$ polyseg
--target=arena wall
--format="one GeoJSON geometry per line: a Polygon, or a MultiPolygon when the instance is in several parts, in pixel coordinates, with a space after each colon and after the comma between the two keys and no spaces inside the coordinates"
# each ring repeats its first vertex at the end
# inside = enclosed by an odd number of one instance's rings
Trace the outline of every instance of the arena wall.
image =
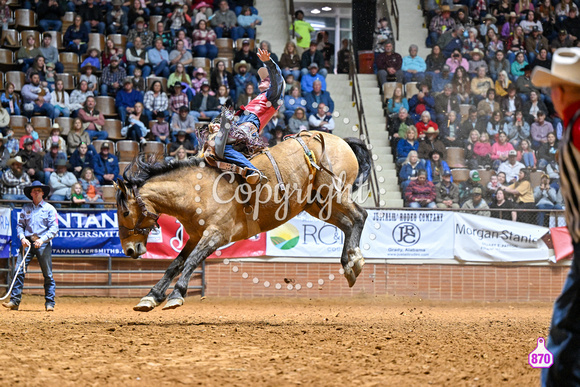
{"type": "MultiPolygon", "coordinates": [[[[337,263],[295,263],[213,259],[206,264],[206,297],[325,297],[390,295],[418,297],[431,300],[458,301],[522,302],[533,301],[553,302],[561,290],[569,269],[569,265],[471,265],[449,264],[406,264],[378,262],[367,263],[355,286],[350,289],[340,272],[341,266],[337,263]]],[[[108,274],[83,273],[79,274],[59,274],[59,270],[107,270],[107,260],[75,259],[55,259],[53,268],[57,285],[57,295],[129,297],[141,297],[147,293],[147,289],[89,289],[90,286],[107,285],[108,274]],[[77,289],[59,289],[59,285],[84,287],[77,289]]],[[[165,270],[170,261],[114,259],[112,270],[165,270]]],[[[151,287],[162,275],[154,273],[132,274],[111,274],[112,285],[138,285],[151,287]]],[[[28,274],[25,286],[42,287],[42,276],[38,274],[28,274]]],[[[192,278],[191,285],[201,285],[200,275],[192,278]]],[[[27,293],[42,294],[42,289],[28,289],[27,293]]],[[[40,270],[34,261],[30,266],[29,271],[40,270]]],[[[200,290],[191,290],[189,296],[199,296],[200,290]]]]}

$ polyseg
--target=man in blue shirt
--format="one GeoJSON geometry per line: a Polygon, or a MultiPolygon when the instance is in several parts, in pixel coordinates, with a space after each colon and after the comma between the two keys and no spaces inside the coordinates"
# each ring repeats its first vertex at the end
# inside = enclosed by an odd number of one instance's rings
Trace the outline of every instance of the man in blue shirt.
{"type": "Polygon", "coordinates": [[[334,103],[331,97],[329,92],[322,90],[322,84],[320,80],[315,80],[312,85],[313,89],[310,93],[305,93],[304,97],[306,101],[306,108],[309,116],[317,113],[318,104],[323,103],[328,107],[327,115],[331,115],[334,110],[334,103]]]}
{"type": "Polygon", "coordinates": [[[319,80],[321,83],[321,89],[326,91],[326,82],[324,76],[318,73],[319,66],[315,63],[311,63],[309,67],[309,72],[302,76],[301,85],[302,92],[304,96],[308,93],[312,92],[313,86],[314,81],[319,80]]]}
{"type": "Polygon", "coordinates": [[[133,89],[133,81],[129,78],[125,78],[123,85],[123,90],[119,91],[116,96],[115,104],[121,121],[123,125],[126,125],[126,120],[127,116],[133,113],[135,109],[134,108],[136,103],[139,102],[143,103],[143,95],[138,91],[133,89]]]}
{"type": "Polygon", "coordinates": [[[110,145],[109,142],[104,142],[101,147],[101,151],[94,159],[94,172],[101,185],[112,185],[120,177],[119,172],[119,163],[117,157],[109,153],[110,149],[110,145]]]}
{"type": "Polygon", "coordinates": [[[417,82],[421,82],[425,79],[426,63],[424,59],[418,56],[418,45],[412,44],[409,48],[409,55],[403,58],[402,66],[402,70],[404,74],[404,79],[405,83],[416,81],[417,82]]]}
{"type": "Polygon", "coordinates": [[[161,76],[165,78],[168,78],[170,74],[169,60],[169,56],[168,52],[164,48],[162,39],[157,38],[154,43],[154,47],[148,51],[149,62],[153,67],[152,69],[156,77],[157,76],[161,76]]]}
{"type": "MultiPolygon", "coordinates": [[[[18,269],[24,259],[27,268],[32,258],[36,256],[44,277],[45,299],[45,311],[54,311],[55,303],[55,283],[52,273],[52,248],[51,241],[58,233],[57,213],[54,207],[44,201],[44,197],[49,195],[51,187],[36,181],[31,185],[23,189],[27,198],[34,202],[24,204],[18,220],[17,233],[22,245],[16,265],[18,269]],[[27,255],[22,256],[29,246],[30,250],[27,255]]],[[[18,310],[21,299],[25,274],[23,268],[17,272],[15,283],[10,296],[10,301],[1,305],[11,310],[18,310]]]]}

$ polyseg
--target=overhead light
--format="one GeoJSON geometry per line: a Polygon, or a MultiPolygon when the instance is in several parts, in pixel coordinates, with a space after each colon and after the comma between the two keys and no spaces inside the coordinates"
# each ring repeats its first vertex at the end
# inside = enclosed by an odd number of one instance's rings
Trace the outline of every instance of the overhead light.
{"type": "Polygon", "coordinates": [[[314,9],[312,10],[311,11],[312,14],[318,14],[322,12],[318,9],[314,9]]]}
{"type": "Polygon", "coordinates": [[[327,6],[321,8],[322,11],[326,11],[327,12],[332,10],[332,8],[327,6]]]}

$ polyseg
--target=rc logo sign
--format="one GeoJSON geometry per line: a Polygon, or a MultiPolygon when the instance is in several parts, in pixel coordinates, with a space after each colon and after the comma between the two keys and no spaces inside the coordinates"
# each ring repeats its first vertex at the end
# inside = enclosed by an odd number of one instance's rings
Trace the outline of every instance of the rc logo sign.
{"type": "Polygon", "coordinates": [[[293,248],[298,244],[300,237],[298,229],[293,225],[289,223],[285,223],[285,224],[269,232],[269,236],[271,241],[273,245],[282,250],[289,250],[293,248]]]}
{"type": "Polygon", "coordinates": [[[396,244],[406,247],[412,246],[418,243],[420,239],[421,235],[419,227],[412,223],[401,223],[394,227],[392,234],[393,238],[396,244]]]}

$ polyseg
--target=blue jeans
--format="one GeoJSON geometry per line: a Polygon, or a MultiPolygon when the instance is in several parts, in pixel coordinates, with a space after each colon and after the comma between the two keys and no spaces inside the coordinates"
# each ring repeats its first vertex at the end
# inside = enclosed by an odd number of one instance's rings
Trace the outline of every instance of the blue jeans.
{"type": "Polygon", "coordinates": [[[49,20],[43,19],[45,20],[40,20],[38,24],[41,28],[43,32],[46,31],[61,31],[62,27],[62,22],[59,20],[49,20]]]}
{"type": "Polygon", "coordinates": [[[132,125],[128,128],[127,139],[128,139],[139,142],[143,137],[144,139],[144,134],[141,128],[137,125],[132,125]]]}
{"type": "Polygon", "coordinates": [[[207,43],[203,45],[198,45],[193,47],[195,57],[206,57],[212,60],[217,57],[218,53],[218,49],[215,45],[208,43],[207,43]]]}
{"type": "MultiPolygon", "coordinates": [[[[104,35],[105,33],[106,26],[104,22],[99,22],[96,27],[98,33],[104,35]]],[[[90,21],[85,21],[84,23],[89,33],[92,32],[92,27],[90,21]]]]}
{"type": "MultiPolygon", "coordinates": [[[[147,109],[145,109],[144,112],[147,117],[149,121],[155,120],[158,118],[153,116],[153,112],[147,109]]],[[[162,113],[164,113],[165,119],[167,122],[169,119],[170,115],[168,110],[166,110],[162,113]]]]}
{"type": "Polygon", "coordinates": [[[244,33],[247,34],[248,38],[251,39],[255,39],[255,36],[256,32],[255,28],[249,27],[237,27],[239,28],[241,33],[241,37],[243,37],[244,33]]]}
{"type": "Polygon", "coordinates": [[[527,152],[529,153],[523,153],[522,156],[522,160],[525,166],[529,168],[534,166],[534,157],[532,152],[527,152]]]}
{"type": "Polygon", "coordinates": [[[541,386],[568,386],[580,384],[580,341],[580,244],[574,243],[574,254],[570,270],[561,294],[555,302],[554,307],[550,332],[547,342],[547,349],[552,353],[554,364],[549,368],[541,370],[541,386]]]}
{"type": "Polygon", "coordinates": [[[282,73],[285,80],[289,74],[292,74],[294,76],[294,80],[297,81],[300,79],[301,75],[301,74],[300,70],[286,70],[282,69],[282,73]]]}
{"type": "MultiPolygon", "coordinates": [[[[539,204],[541,205],[537,205],[537,208],[541,210],[562,210],[564,209],[561,205],[555,204],[557,205],[551,204],[539,204]]],[[[545,212],[540,211],[537,215],[538,226],[543,227],[544,224],[545,212]]]]}
{"type": "MultiPolygon", "coordinates": [[[[204,111],[204,114],[212,120],[220,114],[220,112],[218,111],[204,111]]],[[[200,116],[201,116],[200,112],[195,111],[191,111],[189,114],[191,115],[199,121],[200,116]]]]}
{"type": "Polygon", "coordinates": [[[170,72],[169,65],[167,61],[164,60],[159,63],[158,64],[153,66],[153,71],[156,77],[157,76],[163,76],[164,78],[168,78],[170,74],[170,72]]]}
{"type": "MultiPolygon", "coordinates": [[[[244,31],[242,28],[238,27],[232,27],[230,30],[230,37],[235,41],[243,36],[244,31]]],[[[216,34],[217,38],[221,38],[223,36],[223,32],[224,32],[222,27],[215,27],[214,30],[216,34]]]]}
{"type": "Polygon", "coordinates": [[[39,105],[35,103],[33,103],[33,110],[25,110],[24,114],[29,118],[36,112],[40,113],[45,116],[49,117],[53,119],[58,117],[58,115],[55,115],[55,111],[54,107],[50,104],[49,103],[45,103],[41,106],[37,106],[39,105]]]}
{"type": "Polygon", "coordinates": [[[102,203],[104,202],[102,198],[97,198],[96,201],[88,203],[88,202],[80,206],[83,208],[104,208],[104,205],[102,204],[94,204],[97,203],[102,203]]]}
{"type": "Polygon", "coordinates": [[[3,199],[6,200],[12,201],[23,200],[29,201],[29,199],[23,194],[5,194],[7,195],[3,195],[3,199]]]}
{"type": "MultiPolygon", "coordinates": [[[[56,202],[59,201],[67,201],[68,199],[63,195],[56,195],[54,194],[50,196],[50,201],[56,202]]],[[[63,206],[59,203],[52,203],[52,205],[56,208],[60,208],[63,206]]]]}
{"type": "MultiPolygon", "coordinates": [[[[326,78],[327,74],[328,74],[328,70],[325,68],[319,68],[318,73],[325,78],[326,78]]],[[[310,71],[306,68],[302,68],[304,69],[301,69],[301,74],[304,75],[308,74],[309,72],[310,71]]],[[[296,81],[296,78],[295,79],[296,81]]]]}
{"type": "MultiPolygon", "coordinates": [[[[30,249],[30,251],[26,257],[26,261],[25,266],[27,267],[32,259],[35,255],[40,266],[44,277],[45,303],[46,306],[55,306],[55,282],[52,273],[52,258],[51,254],[52,248],[50,243],[44,244],[38,249],[33,246],[30,249]]],[[[22,269],[21,269],[16,277],[15,283],[11,294],[10,299],[14,304],[19,305],[21,301],[21,295],[23,288],[25,274],[22,269]]],[[[17,260],[16,267],[20,265],[23,259],[23,248],[22,246],[17,260]]]]}
{"type": "Polygon", "coordinates": [[[89,135],[91,139],[91,141],[96,138],[98,140],[104,140],[108,138],[108,134],[105,130],[99,131],[86,129],[86,131],[89,135]]]}
{"type": "Polygon", "coordinates": [[[409,202],[409,207],[414,208],[436,208],[436,204],[435,202],[431,202],[429,203],[424,207],[418,202],[411,202],[410,204],[409,202]]]}
{"type": "Polygon", "coordinates": [[[404,83],[413,82],[420,82],[424,81],[425,77],[425,73],[421,72],[416,73],[412,73],[405,71],[404,72],[404,83]]]}
{"type": "Polygon", "coordinates": [[[54,108],[55,114],[58,118],[61,114],[64,117],[70,117],[70,111],[68,108],[64,108],[55,105],[54,108]]]}
{"type": "MultiPolygon", "coordinates": [[[[143,78],[147,78],[151,73],[152,71],[150,66],[146,65],[142,67],[142,76],[143,78]]],[[[127,66],[127,73],[129,76],[133,76],[135,68],[137,68],[137,65],[131,64],[127,66]]]]}
{"type": "Polygon", "coordinates": [[[248,159],[239,152],[233,149],[233,145],[226,145],[225,147],[223,159],[228,162],[239,166],[243,168],[246,167],[251,169],[258,170],[248,159]]]}

